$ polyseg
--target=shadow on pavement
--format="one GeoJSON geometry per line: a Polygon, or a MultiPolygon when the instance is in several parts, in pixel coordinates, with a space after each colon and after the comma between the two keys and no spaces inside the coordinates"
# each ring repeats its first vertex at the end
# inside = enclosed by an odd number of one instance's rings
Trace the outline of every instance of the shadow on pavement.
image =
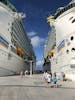
{"type": "MultiPolygon", "coordinates": [[[[55,87],[47,86],[48,85],[43,86],[39,85],[41,86],[35,85],[0,85],[0,87],[30,87],[43,88],[53,88],[55,87]]],[[[75,88],[69,87],[65,87],[61,85],[57,85],[59,86],[56,88],[61,89],[75,89],[75,88]]]]}

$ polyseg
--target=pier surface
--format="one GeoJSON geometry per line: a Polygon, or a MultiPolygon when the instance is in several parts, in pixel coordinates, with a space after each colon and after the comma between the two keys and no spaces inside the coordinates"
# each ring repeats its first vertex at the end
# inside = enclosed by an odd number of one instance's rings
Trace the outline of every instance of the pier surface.
{"type": "Polygon", "coordinates": [[[50,88],[47,84],[43,78],[43,75],[33,75],[31,76],[23,76],[23,78],[22,78],[19,76],[14,76],[4,77],[0,77],[0,100],[74,100],[75,98],[75,82],[68,81],[66,82],[60,82],[57,84],[62,85],[60,87],[56,88],[50,88]]]}

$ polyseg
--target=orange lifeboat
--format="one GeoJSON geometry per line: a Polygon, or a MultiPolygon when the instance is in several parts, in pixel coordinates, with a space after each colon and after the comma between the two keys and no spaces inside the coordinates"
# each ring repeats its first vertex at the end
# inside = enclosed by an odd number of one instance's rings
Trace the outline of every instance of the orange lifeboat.
{"type": "Polygon", "coordinates": [[[20,54],[18,55],[23,56],[25,53],[23,49],[19,47],[16,48],[17,54],[20,54]]]}
{"type": "Polygon", "coordinates": [[[48,56],[51,56],[51,58],[54,54],[54,49],[51,49],[48,54],[48,56]]]}

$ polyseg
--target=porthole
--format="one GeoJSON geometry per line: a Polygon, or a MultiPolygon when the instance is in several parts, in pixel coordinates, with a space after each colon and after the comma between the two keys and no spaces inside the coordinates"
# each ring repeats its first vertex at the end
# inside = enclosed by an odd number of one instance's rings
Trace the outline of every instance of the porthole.
{"type": "Polygon", "coordinates": [[[71,42],[74,38],[72,35],[70,39],[71,39],[71,42]]]}
{"type": "Polygon", "coordinates": [[[72,48],[71,51],[75,51],[75,48],[72,48]]]}
{"type": "Polygon", "coordinates": [[[69,50],[66,50],[67,55],[69,52],[69,50]]]}
{"type": "Polygon", "coordinates": [[[75,21],[75,19],[73,19],[72,23],[74,23],[75,21]]]}

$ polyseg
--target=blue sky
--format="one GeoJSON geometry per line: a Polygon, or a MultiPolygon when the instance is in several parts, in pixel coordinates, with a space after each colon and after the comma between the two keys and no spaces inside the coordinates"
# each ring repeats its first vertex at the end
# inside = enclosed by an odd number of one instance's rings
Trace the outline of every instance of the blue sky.
{"type": "Polygon", "coordinates": [[[28,35],[31,39],[31,42],[34,48],[34,51],[37,59],[36,59],[38,62],[38,64],[41,64],[42,57],[43,53],[44,45],[46,39],[48,35],[48,31],[50,30],[50,26],[47,24],[47,20],[46,20],[49,15],[53,15],[55,12],[57,8],[64,6],[70,2],[72,0],[9,0],[16,8],[18,12],[22,12],[26,14],[26,18],[24,20],[23,18],[24,27],[28,35]]]}

